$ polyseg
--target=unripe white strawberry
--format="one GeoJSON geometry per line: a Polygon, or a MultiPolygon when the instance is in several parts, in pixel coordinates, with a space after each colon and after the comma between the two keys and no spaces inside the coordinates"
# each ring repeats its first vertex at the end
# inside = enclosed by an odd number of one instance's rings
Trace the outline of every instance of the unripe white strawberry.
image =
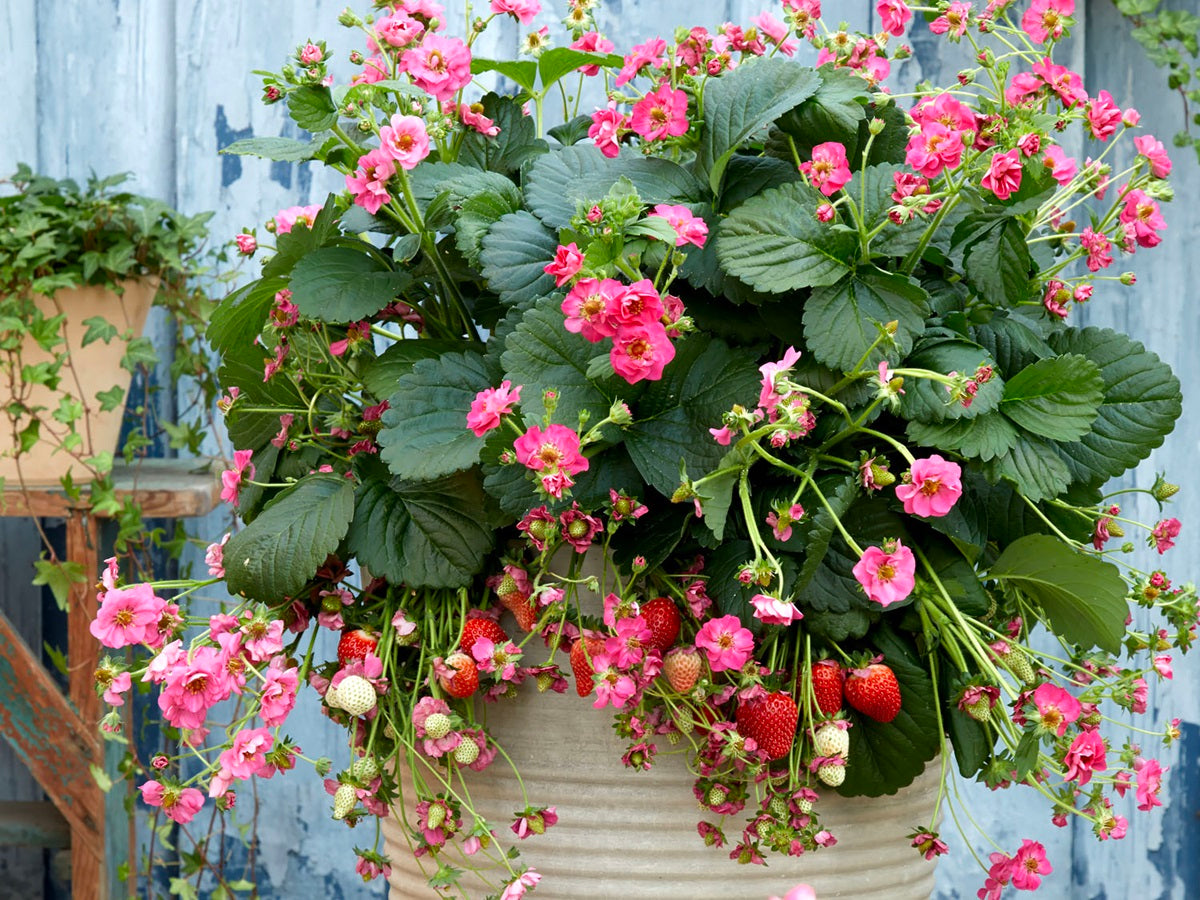
{"type": "Polygon", "coordinates": [[[466,736],[458,745],[455,749],[454,754],[455,761],[461,765],[468,766],[476,761],[480,754],[478,744],[472,739],[466,736]]]}
{"type": "Polygon", "coordinates": [[[991,700],[986,696],[981,696],[973,703],[968,705],[965,709],[966,713],[973,719],[979,722],[986,724],[990,722],[992,705],[991,700]]]}
{"type": "Polygon", "coordinates": [[[685,693],[693,687],[698,679],[701,671],[701,661],[698,653],[693,648],[676,648],[668,653],[662,663],[662,673],[675,691],[679,693],[685,693]]]}
{"type": "Polygon", "coordinates": [[[361,716],[375,708],[377,701],[377,695],[374,687],[367,679],[357,675],[349,675],[340,682],[337,691],[337,698],[341,708],[353,716],[361,716]]]}
{"type": "Polygon", "coordinates": [[[836,787],[842,784],[845,779],[845,766],[838,764],[826,764],[819,767],[817,771],[817,777],[825,784],[832,787],[836,787]]]}
{"type": "Polygon", "coordinates": [[[728,796],[728,790],[720,785],[713,785],[710,789],[707,795],[707,802],[710,807],[715,807],[724,803],[728,796]]]}
{"type": "Polygon", "coordinates": [[[1023,651],[1014,647],[1010,647],[1007,652],[999,655],[1001,662],[1018,679],[1025,684],[1032,684],[1037,678],[1029,659],[1023,651]]]}
{"type": "Polygon", "coordinates": [[[355,761],[352,765],[350,771],[351,776],[362,781],[371,781],[379,775],[379,771],[378,764],[372,756],[367,756],[355,761]]]}
{"type": "Polygon", "coordinates": [[[833,722],[826,722],[817,729],[813,737],[813,746],[817,756],[826,757],[840,756],[844,758],[848,755],[849,743],[849,733],[833,722]]]}
{"type": "Polygon", "coordinates": [[[806,815],[811,813],[813,809],[813,804],[811,800],[804,798],[800,798],[796,803],[798,810],[802,813],[806,815]]]}
{"type": "Polygon", "coordinates": [[[327,706],[334,709],[342,709],[338,695],[338,689],[331,684],[325,693],[324,700],[327,706]]]}
{"type": "Polygon", "coordinates": [[[445,821],[446,815],[446,808],[440,803],[433,803],[429,808],[427,814],[427,825],[430,830],[435,830],[441,826],[445,821]]]}
{"type": "Polygon", "coordinates": [[[424,721],[424,729],[427,737],[434,740],[440,739],[450,732],[452,724],[450,718],[446,714],[438,712],[430,714],[424,721]]]}
{"type": "Polygon", "coordinates": [[[353,809],[357,802],[357,796],[355,787],[350,784],[341,784],[334,795],[333,818],[338,819],[344,819],[353,809]]]}

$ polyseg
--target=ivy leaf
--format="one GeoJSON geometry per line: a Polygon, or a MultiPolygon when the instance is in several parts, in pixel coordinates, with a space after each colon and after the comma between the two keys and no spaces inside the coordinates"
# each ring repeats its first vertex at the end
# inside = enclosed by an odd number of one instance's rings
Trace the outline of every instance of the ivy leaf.
{"type": "Polygon", "coordinates": [[[313,474],[278,493],[255,519],[231,537],[225,549],[226,582],[231,592],[253,599],[274,603],[283,597],[296,595],[345,536],[354,513],[354,487],[346,478],[332,474],[313,474]]]}
{"type": "Polygon", "coordinates": [[[594,202],[604,198],[620,179],[625,178],[631,182],[644,204],[696,204],[705,200],[706,188],[691,172],[674,162],[623,150],[618,157],[609,160],[592,144],[578,144],[534,160],[524,183],[525,200],[529,209],[548,226],[555,229],[567,227],[580,202],[594,202]]]}
{"type": "Polygon", "coordinates": [[[1120,651],[1128,612],[1127,587],[1117,567],[1096,556],[1076,551],[1051,535],[1033,534],[1020,538],[1009,545],[991,567],[989,574],[991,578],[1019,589],[1045,612],[1050,627],[1055,633],[1086,651],[1093,647],[1115,654],[1120,651]]]}
{"type": "Polygon", "coordinates": [[[1140,343],[1127,336],[1108,329],[1089,327],[1084,329],[1069,328],[1053,335],[1049,342],[1056,352],[1085,355],[1098,367],[1103,383],[1104,397],[1091,430],[1078,441],[1060,448],[1063,461],[1075,479],[1085,483],[1096,483],[1121,475],[1147,457],[1173,429],[1182,409],[1180,383],[1167,364],[1140,343]]]}
{"type": "Polygon", "coordinates": [[[107,345],[118,333],[117,327],[102,316],[95,316],[83,320],[82,324],[88,327],[81,341],[81,346],[85,347],[96,341],[101,341],[107,345]]]}
{"type": "Polygon", "coordinates": [[[714,194],[718,192],[726,166],[743,141],[764,129],[778,118],[816,93],[823,80],[815,71],[779,57],[754,61],[738,67],[721,78],[710,82],[704,97],[704,119],[697,159],[697,169],[707,174],[708,183],[714,194]]]}
{"type": "Polygon", "coordinates": [[[300,259],[293,269],[290,284],[294,302],[304,316],[332,323],[355,322],[375,313],[389,304],[412,281],[409,274],[390,269],[373,254],[344,246],[331,246],[318,249],[300,259]]]}
{"type": "Polygon", "coordinates": [[[513,305],[544,295],[554,290],[554,277],[544,272],[544,267],[553,260],[558,246],[557,237],[528,212],[522,210],[504,216],[494,223],[482,239],[479,259],[482,273],[490,289],[499,294],[503,303],[513,305]]]}
{"type": "Polygon", "coordinates": [[[848,230],[833,230],[817,221],[814,210],[826,200],[822,194],[799,182],[782,185],[763,192],[730,212],[718,229],[719,242],[717,254],[722,270],[764,293],[779,293],[834,284],[850,273],[858,250],[858,237],[848,230]]]}
{"type": "Polygon", "coordinates": [[[478,471],[465,471],[427,482],[412,482],[386,478],[377,466],[368,467],[358,491],[353,523],[347,535],[347,546],[368,569],[390,580],[414,588],[453,588],[467,585],[480,570],[493,545],[497,515],[493,503],[485,496],[478,471]]]}
{"type": "MultiPolygon", "coordinates": [[[[924,319],[930,312],[927,293],[910,278],[872,268],[863,268],[831,286],[814,290],[805,304],[803,319],[805,340],[813,356],[824,365],[839,371],[851,371],[878,339],[881,326],[892,321],[900,323],[894,337],[899,357],[907,356],[915,337],[924,331],[924,319]]],[[[888,350],[876,347],[869,356],[866,365],[871,368],[888,355],[888,350]]]]}
{"type": "Polygon", "coordinates": [[[411,372],[401,377],[389,399],[389,408],[383,415],[384,428],[379,432],[380,458],[396,476],[414,481],[432,479],[471,467],[478,462],[483,443],[467,426],[466,418],[476,394],[490,386],[491,377],[482,355],[475,353],[454,353],[417,362],[411,372]]]}
{"type": "Polygon", "coordinates": [[[1086,357],[1075,353],[1040,360],[1011,375],[1005,386],[1000,408],[1006,416],[1026,431],[1057,441],[1074,441],[1087,434],[1098,413],[1098,407],[1104,396],[1104,383],[1097,366],[1086,357]]]}
{"type": "Polygon", "coordinates": [[[884,661],[894,672],[900,687],[902,702],[901,710],[891,723],[878,722],[855,712],[850,713],[856,725],[849,730],[851,742],[849,757],[854,763],[846,768],[846,780],[837,792],[845,796],[879,796],[893,793],[911,783],[925,769],[925,763],[933,759],[941,745],[935,695],[927,666],[922,660],[911,643],[882,622],[870,636],[871,645],[884,656],[884,661]]]}
{"type": "Polygon", "coordinates": [[[338,116],[329,87],[316,85],[306,85],[289,92],[287,98],[290,117],[302,128],[313,133],[323,132],[331,128],[336,124],[338,116]]]}

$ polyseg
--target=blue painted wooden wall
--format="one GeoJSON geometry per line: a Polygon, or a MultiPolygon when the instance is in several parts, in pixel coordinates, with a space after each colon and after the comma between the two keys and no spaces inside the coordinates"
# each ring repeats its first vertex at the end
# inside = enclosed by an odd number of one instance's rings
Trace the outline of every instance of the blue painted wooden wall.
{"type": "MultiPolygon", "coordinates": [[[[323,174],[248,158],[220,157],[217,150],[242,137],[295,134],[281,107],[262,107],[253,68],[276,68],[294,47],[308,38],[327,37],[337,59],[353,48],[335,19],[346,0],[108,0],[5,0],[0,5],[0,172],[9,173],[21,160],[50,175],[75,177],[128,170],[137,174],[136,188],[191,212],[214,209],[213,234],[223,240],[289,204],[319,202],[336,183],[323,174]]],[[[1128,838],[1098,846],[1087,830],[1052,827],[1042,805],[1012,792],[995,796],[973,786],[962,789],[978,821],[1010,852],[1025,835],[1045,842],[1057,873],[1041,895],[1068,900],[1181,900],[1200,896],[1200,658],[1200,653],[1178,665],[1169,691],[1153,691],[1151,723],[1181,716],[1184,740],[1161,756],[1168,769],[1166,807],[1151,814],[1132,813],[1128,838]]],[[[1200,323],[1195,286],[1200,283],[1200,258],[1193,246],[1200,229],[1197,166],[1190,152],[1177,151],[1174,182],[1180,200],[1167,209],[1170,227],[1160,249],[1140,255],[1137,288],[1100,292],[1087,310],[1088,321],[1129,331],[1169,361],[1185,384],[1185,414],[1175,435],[1137,474],[1144,485],[1161,469],[1190,488],[1177,500],[1175,513],[1186,525],[1171,562],[1176,578],[1189,578],[1186,562],[1200,558],[1200,479],[1195,475],[1200,423],[1194,400],[1200,378],[1200,323]]],[[[381,888],[363,886],[353,871],[353,834],[328,817],[326,797],[316,777],[297,774],[261,784],[262,821],[259,836],[265,899],[382,897],[381,888]]],[[[1163,75],[1145,62],[1108,0],[1082,0],[1071,61],[1092,91],[1107,88],[1121,106],[1137,105],[1149,130],[1164,137],[1181,127],[1179,99],[1166,94],[1163,75]]],[[[622,48],[681,24],[740,22],[770,5],[760,0],[607,0],[600,14],[600,26],[622,48]]],[[[36,546],[25,525],[7,522],[0,530],[0,599],[36,646],[42,625],[36,594],[26,587],[36,546]]],[[[0,848],[0,897],[42,898],[45,860],[41,853],[0,848]]],[[[919,24],[909,39],[915,52],[898,83],[944,82],[959,65],[919,24]]],[[[973,898],[982,878],[960,842],[951,837],[953,852],[940,866],[938,898],[973,898]]],[[[310,701],[293,717],[288,730],[315,757],[341,742],[310,701]]],[[[37,789],[0,741],[0,799],[37,799],[37,789]]],[[[825,0],[825,16],[865,29],[875,28],[870,0],[825,0]]],[[[482,54],[513,51],[520,33],[508,24],[479,49],[482,54]]],[[[217,513],[203,524],[207,537],[218,535],[225,524],[217,513]]],[[[450,0],[451,21],[462,21],[462,0],[450,0]]],[[[539,22],[556,26],[557,8],[545,11],[539,22]]],[[[1197,0],[1167,4],[1196,11],[1197,0]]],[[[1143,520],[1154,518],[1153,509],[1137,509],[1143,520]]]]}

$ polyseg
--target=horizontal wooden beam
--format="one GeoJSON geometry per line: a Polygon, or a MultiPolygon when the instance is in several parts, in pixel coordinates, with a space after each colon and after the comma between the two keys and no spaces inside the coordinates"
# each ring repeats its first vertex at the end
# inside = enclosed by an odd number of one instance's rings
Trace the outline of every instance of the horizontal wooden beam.
{"type": "MultiPolygon", "coordinates": [[[[221,487],[220,474],[211,459],[146,459],[131,465],[114,465],[112,479],[118,500],[131,499],[141,506],[143,518],[180,518],[205,515],[219,505],[221,487]]],[[[23,491],[11,479],[6,482],[0,507],[0,517],[66,517],[74,510],[88,508],[89,500],[86,488],[77,502],[65,497],[58,486],[35,486],[23,491]]]]}
{"type": "Polygon", "coordinates": [[[27,846],[60,849],[69,847],[71,834],[69,825],[59,810],[50,801],[17,802],[0,802],[0,846],[27,846]]]}
{"type": "Polygon", "coordinates": [[[74,843],[73,852],[83,851],[99,860],[103,859],[104,794],[94,780],[90,767],[101,760],[99,739],[94,722],[84,722],[63,696],[57,685],[4,615],[0,612],[0,698],[0,730],[38,782],[51,798],[70,826],[74,843]]]}

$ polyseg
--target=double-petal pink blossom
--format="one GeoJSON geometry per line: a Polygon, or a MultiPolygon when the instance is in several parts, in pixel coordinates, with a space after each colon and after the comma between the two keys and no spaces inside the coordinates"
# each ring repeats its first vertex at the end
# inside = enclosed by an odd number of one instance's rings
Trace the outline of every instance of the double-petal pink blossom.
{"type": "Polygon", "coordinates": [[[867,594],[868,599],[885,607],[908,598],[915,585],[915,558],[911,550],[896,540],[887,542],[883,547],[872,546],[867,548],[853,568],[852,572],[867,594]]]}
{"type": "Polygon", "coordinates": [[[739,618],[733,615],[727,615],[722,617],[710,620],[702,626],[695,639],[695,646],[705,652],[709,665],[713,672],[740,669],[750,657],[754,646],[753,634],[741,625],[739,618]]]}
{"type": "Polygon", "coordinates": [[[896,485],[896,495],[902,502],[905,513],[925,517],[939,517],[947,515],[962,494],[961,481],[961,469],[959,465],[934,454],[927,458],[914,461],[910,470],[910,481],[896,485]]]}
{"type": "Polygon", "coordinates": [[[522,384],[513,388],[511,382],[505,379],[498,388],[488,388],[478,393],[472,403],[467,416],[467,426],[476,436],[480,437],[500,425],[502,417],[511,413],[515,404],[519,402],[522,384]]]}

